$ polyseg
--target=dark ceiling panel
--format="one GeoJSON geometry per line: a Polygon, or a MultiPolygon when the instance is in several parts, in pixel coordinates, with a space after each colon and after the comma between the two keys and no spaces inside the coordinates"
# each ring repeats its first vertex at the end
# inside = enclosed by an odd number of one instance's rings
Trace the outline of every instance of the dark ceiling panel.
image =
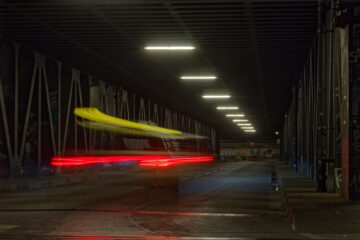
{"type": "Polygon", "coordinates": [[[215,110],[216,102],[203,101],[201,94],[207,89],[228,89],[234,97],[229,103],[238,104],[258,130],[257,138],[269,138],[280,127],[291,96],[291,88],[300,76],[306,55],[311,45],[316,31],[317,0],[296,1],[292,0],[261,1],[257,0],[103,0],[63,0],[45,1],[9,0],[0,2],[1,35],[48,54],[92,74],[122,85],[153,100],[163,101],[164,105],[214,125],[223,131],[225,136],[232,138],[247,138],[223,114],[215,110]],[[149,54],[142,50],[147,43],[193,43],[198,49],[192,53],[172,54],[149,54]],[[214,73],[220,78],[215,82],[207,85],[180,82],[179,76],[185,73],[191,74],[203,72],[214,73]]]}

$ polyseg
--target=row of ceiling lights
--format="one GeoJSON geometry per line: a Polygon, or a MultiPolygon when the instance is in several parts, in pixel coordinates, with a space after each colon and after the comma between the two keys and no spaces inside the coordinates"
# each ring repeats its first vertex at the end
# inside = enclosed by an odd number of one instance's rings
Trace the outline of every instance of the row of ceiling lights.
{"type": "MultiPolygon", "coordinates": [[[[232,113],[224,115],[229,118],[232,118],[232,122],[238,125],[244,132],[249,133],[255,133],[256,131],[252,124],[248,120],[243,118],[245,115],[241,113],[232,113]]],[[[143,49],[150,51],[191,51],[196,48],[193,46],[147,46],[143,49]]],[[[204,81],[202,80],[209,81],[215,80],[218,78],[215,76],[181,76],[180,79],[186,81],[204,81]]],[[[206,94],[201,97],[204,99],[227,99],[231,98],[231,95],[227,94],[206,94]]],[[[217,106],[216,109],[219,110],[230,111],[240,109],[236,106],[217,106]]]]}

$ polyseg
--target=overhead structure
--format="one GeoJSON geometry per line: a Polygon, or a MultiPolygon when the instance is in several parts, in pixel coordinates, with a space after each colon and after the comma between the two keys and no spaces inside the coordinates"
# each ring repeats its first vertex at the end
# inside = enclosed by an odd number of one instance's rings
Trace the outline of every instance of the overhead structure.
{"type": "Polygon", "coordinates": [[[150,3],[146,1],[46,1],[34,2],[19,0],[3,0],[0,5],[1,27],[2,36],[73,66],[82,71],[112,83],[119,85],[133,93],[159,103],[166,103],[167,107],[197,119],[219,129],[225,139],[247,139],[247,137],[217,111],[211,103],[200,98],[205,82],[214,90],[222,89],[225,85],[229,90],[233,104],[239,105],[248,118],[258,129],[257,137],[261,138],[274,139],[274,134],[281,126],[281,121],[291,97],[291,87],[301,75],[303,63],[316,35],[317,7],[318,1],[312,0],[298,1],[283,0],[277,1],[251,0],[193,1],[155,0],[150,3]],[[213,79],[179,79],[182,76],[217,76],[213,79]],[[190,82],[197,81],[189,87],[190,82]]]}

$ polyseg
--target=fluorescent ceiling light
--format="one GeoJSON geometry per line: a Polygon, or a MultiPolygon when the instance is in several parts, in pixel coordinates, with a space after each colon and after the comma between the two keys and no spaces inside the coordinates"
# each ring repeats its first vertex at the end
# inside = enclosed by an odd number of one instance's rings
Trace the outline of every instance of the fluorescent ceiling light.
{"type": "Polygon", "coordinates": [[[236,125],[241,126],[251,126],[251,124],[249,123],[239,123],[236,125]]]}
{"type": "Polygon", "coordinates": [[[231,121],[236,122],[248,122],[248,120],[246,119],[234,119],[231,121]]]}
{"type": "Polygon", "coordinates": [[[185,80],[214,80],[218,78],[215,76],[181,76],[180,79],[185,80]]]}
{"type": "Polygon", "coordinates": [[[246,115],[242,114],[226,114],[226,117],[243,117],[246,115]]]}
{"type": "Polygon", "coordinates": [[[256,130],[244,130],[244,132],[256,132],[256,130]]]}
{"type": "Polygon", "coordinates": [[[245,129],[249,130],[250,129],[254,129],[254,127],[250,126],[242,126],[242,127],[240,128],[245,130],[245,129]]]}
{"type": "Polygon", "coordinates": [[[196,48],[192,46],[147,46],[143,49],[148,50],[158,50],[163,51],[163,50],[167,51],[180,50],[193,50],[196,48]]]}
{"type": "Polygon", "coordinates": [[[221,110],[236,110],[240,108],[236,106],[219,106],[217,107],[216,108],[216,109],[221,110]]]}
{"type": "Polygon", "coordinates": [[[205,99],[216,99],[220,98],[218,99],[224,99],[232,97],[229,95],[203,95],[202,97],[205,99]]]}

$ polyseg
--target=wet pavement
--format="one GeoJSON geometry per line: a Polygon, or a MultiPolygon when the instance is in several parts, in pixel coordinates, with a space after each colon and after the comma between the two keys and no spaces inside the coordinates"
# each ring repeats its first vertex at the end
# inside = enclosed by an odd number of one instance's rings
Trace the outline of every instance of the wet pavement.
{"type": "Polygon", "coordinates": [[[3,239],[303,239],[322,238],[318,236],[294,232],[289,223],[284,208],[281,204],[280,192],[272,189],[272,166],[270,162],[243,162],[239,163],[226,163],[180,168],[163,169],[158,171],[146,171],[128,175],[102,182],[86,182],[68,186],[17,193],[0,194],[0,234],[3,239]]]}

